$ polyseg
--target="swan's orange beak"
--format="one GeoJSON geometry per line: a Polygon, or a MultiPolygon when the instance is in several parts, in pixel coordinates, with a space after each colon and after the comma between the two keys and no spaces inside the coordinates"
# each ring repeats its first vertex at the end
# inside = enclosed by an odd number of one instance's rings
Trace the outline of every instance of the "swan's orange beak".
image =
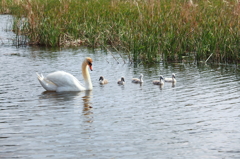
{"type": "Polygon", "coordinates": [[[93,65],[88,65],[91,71],[93,71],[92,66],[93,65]]]}

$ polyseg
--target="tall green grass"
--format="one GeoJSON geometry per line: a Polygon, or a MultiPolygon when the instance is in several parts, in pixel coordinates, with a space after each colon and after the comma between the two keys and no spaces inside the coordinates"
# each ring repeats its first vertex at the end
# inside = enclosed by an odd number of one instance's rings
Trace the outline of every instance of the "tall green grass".
{"type": "Polygon", "coordinates": [[[195,3],[185,0],[108,0],[31,0],[0,0],[2,11],[7,9],[20,21],[25,18],[23,24],[20,29],[22,34],[28,35],[31,44],[35,44],[51,46],[58,46],[70,44],[77,45],[86,45],[92,47],[113,47],[128,53],[131,60],[145,62],[145,63],[162,60],[181,61],[185,57],[189,57],[193,58],[197,61],[204,61],[213,53],[209,61],[218,62],[236,63],[240,61],[240,24],[240,4],[235,0],[216,0],[212,2],[205,0],[195,3]]]}

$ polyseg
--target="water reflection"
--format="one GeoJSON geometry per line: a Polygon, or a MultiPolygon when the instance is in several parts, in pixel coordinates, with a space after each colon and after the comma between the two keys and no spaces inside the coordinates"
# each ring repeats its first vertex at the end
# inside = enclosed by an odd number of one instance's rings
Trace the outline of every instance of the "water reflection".
{"type": "Polygon", "coordinates": [[[82,92],[62,92],[60,93],[58,92],[44,91],[39,98],[42,99],[50,99],[51,101],[58,102],[70,101],[78,97],[84,93],[82,92]]]}
{"type": "Polygon", "coordinates": [[[175,87],[176,86],[176,82],[174,83],[172,83],[172,87],[175,87]]]}
{"type": "Polygon", "coordinates": [[[88,115],[92,113],[90,110],[92,109],[91,102],[92,95],[92,91],[85,91],[85,94],[82,98],[84,104],[83,107],[83,111],[84,115],[88,115]]]}
{"type": "MultiPolygon", "coordinates": [[[[44,100],[48,99],[51,104],[50,105],[55,106],[53,107],[57,108],[56,106],[64,105],[64,107],[60,107],[60,109],[67,108],[65,107],[66,103],[66,102],[75,103],[74,110],[77,113],[82,112],[82,113],[85,118],[85,122],[92,122],[93,117],[90,115],[93,114],[92,109],[92,101],[91,103],[92,95],[92,91],[73,92],[63,92],[59,93],[57,92],[43,91],[39,98],[41,100],[45,99],[44,100]],[[79,111],[79,108],[83,109],[81,110],[83,111],[79,111]],[[80,102],[81,99],[82,102],[80,102]],[[81,104],[82,103],[82,105],[78,105],[81,104]]],[[[72,104],[68,106],[70,107],[72,104]]],[[[49,107],[49,105],[47,106],[49,107]]]]}
{"type": "Polygon", "coordinates": [[[162,90],[164,86],[165,85],[159,85],[160,90],[162,90]]]}

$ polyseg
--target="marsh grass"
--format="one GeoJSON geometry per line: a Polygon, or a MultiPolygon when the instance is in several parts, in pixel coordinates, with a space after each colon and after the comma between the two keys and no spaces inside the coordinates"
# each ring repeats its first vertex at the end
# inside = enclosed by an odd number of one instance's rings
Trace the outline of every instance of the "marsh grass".
{"type": "Polygon", "coordinates": [[[185,0],[174,0],[170,1],[166,0],[72,0],[33,0],[0,0],[1,4],[1,13],[7,10],[16,16],[16,25],[21,21],[21,28],[17,25],[15,26],[20,33],[28,36],[30,40],[29,44],[34,44],[50,46],[77,45],[86,45],[91,47],[114,48],[128,53],[130,60],[147,63],[164,60],[177,61],[181,61],[186,59],[186,57],[192,58],[196,61],[204,61],[212,54],[211,58],[207,61],[228,63],[239,62],[240,51],[239,38],[240,24],[240,3],[235,0],[216,0],[212,2],[204,0],[197,3],[185,0]]]}

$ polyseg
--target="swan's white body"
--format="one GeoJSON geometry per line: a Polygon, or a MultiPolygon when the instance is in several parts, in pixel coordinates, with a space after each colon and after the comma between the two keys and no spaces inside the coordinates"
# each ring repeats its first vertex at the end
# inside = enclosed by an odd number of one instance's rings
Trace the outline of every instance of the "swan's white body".
{"type": "Polygon", "coordinates": [[[154,80],[153,83],[155,85],[164,85],[164,81],[163,76],[160,75],[159,78],[160,76],[160,80],[154,80]]]}
{"type": "Polygon", "coordinates": [[[121,77],[120,81],[119,79],[117,83],[120,85],[124,85],[125,83],[124,77],[121,77]]]}
{"type": "Polygon", "coordinates": [[[176,80],[175,75],[176,74],[172,73],[172,78],[165,78],[164,80],[165,82],[169,82],[176,83],[176,80]]]}
{"type": "Polygon", "coordinates": [[[143,81],[143,74],[140,74],[139,78],[133,78],[132,81],[134,83],[142,83],[143,81]]]}
{"type": "Polygon", "coordinates": [[[59,71],[48,74],[45,78],[42,74],[40,76],[37,72],[38,79],[43,88],[48,91],[64,92],[65,91],[77,91],[92,90],[92,84],[91,80],[87,66],[92,70],[92,60],[91,58],[87,58],[83,61],[82,66],[82,73],[86,86],[86,88],[82,86],[81,82],[75,77],[69,73],[63,71],[59,71]]]}
{"type": "Polygon", "coordinates": [[[100,84],[107,84],[108,82],[109,81],[102,76],[100,76],[99,81],[100,84]]]}

